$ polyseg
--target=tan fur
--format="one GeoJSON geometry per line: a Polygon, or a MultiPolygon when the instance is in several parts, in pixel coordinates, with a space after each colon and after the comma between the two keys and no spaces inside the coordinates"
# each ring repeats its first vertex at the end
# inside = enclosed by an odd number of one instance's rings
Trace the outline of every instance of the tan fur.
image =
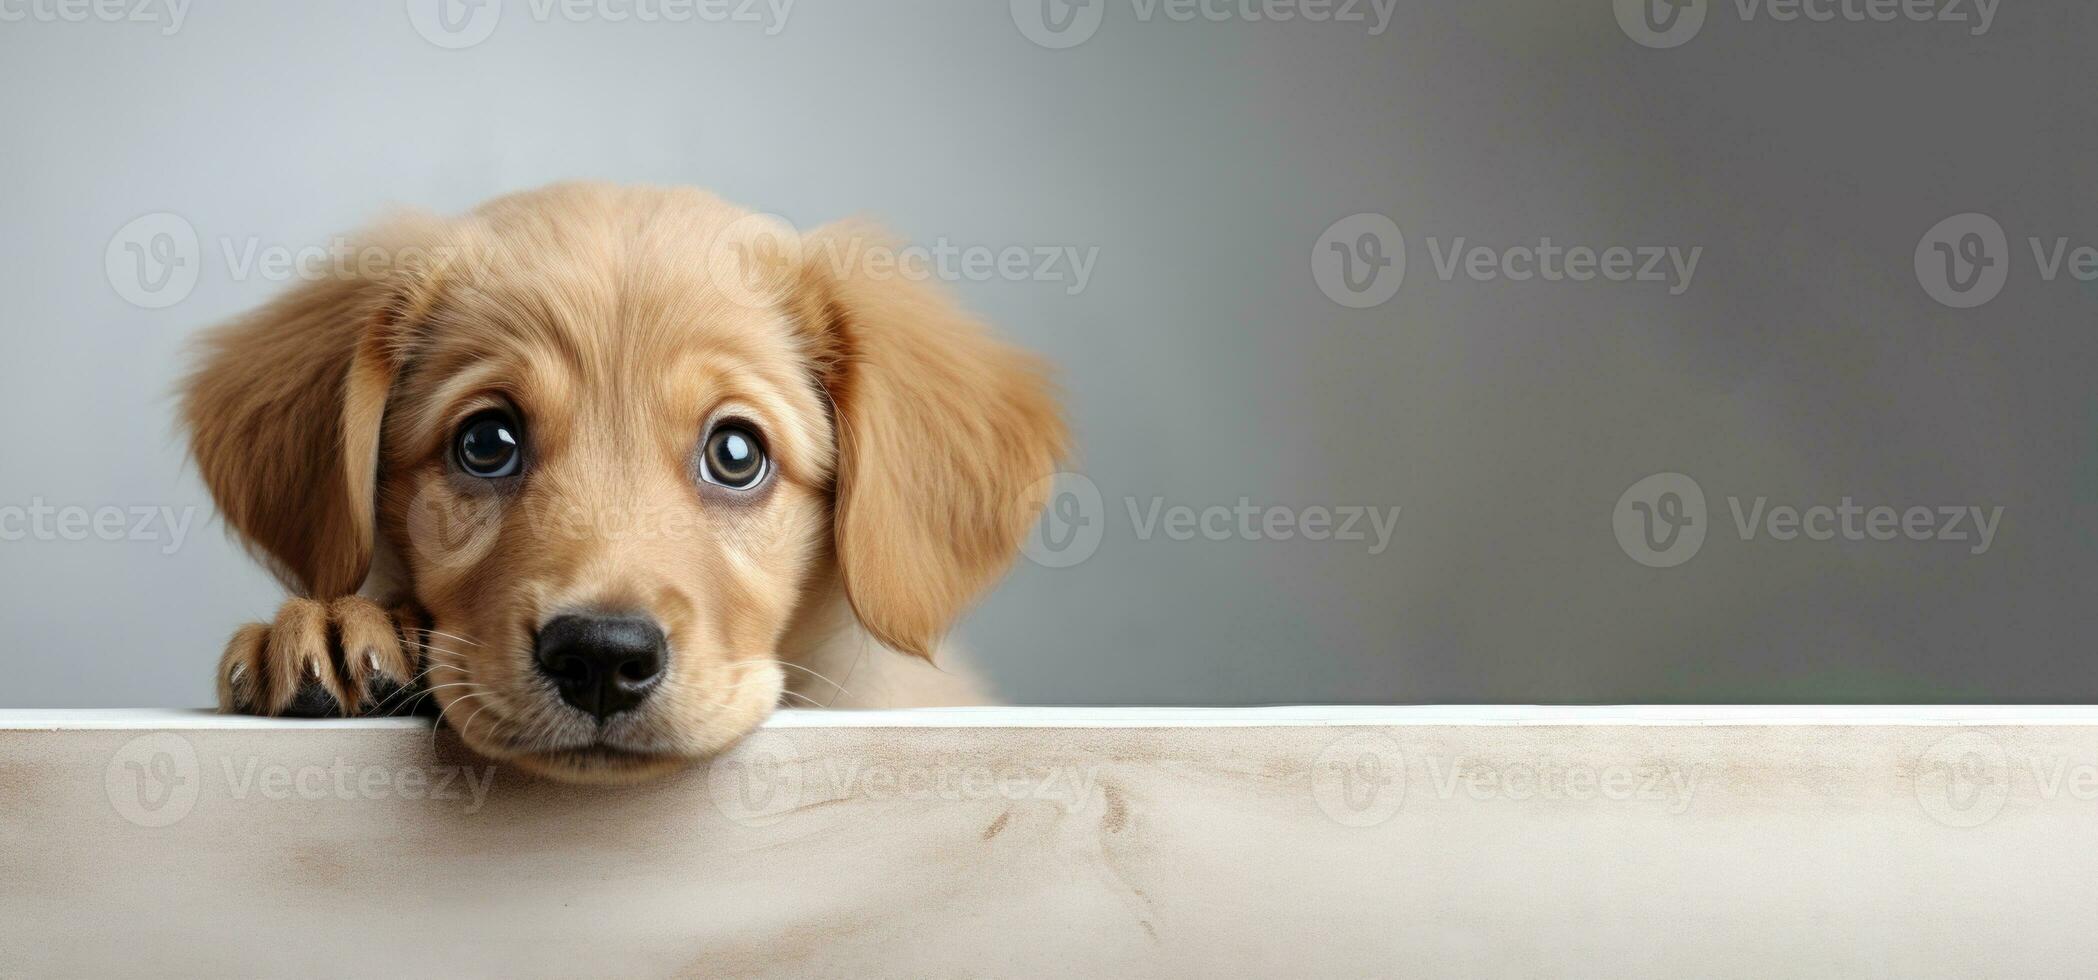
{"type": "Polygon", "coordinates": [[[1009,566],[1030,516],[1028,494],[1064,452],[1065,432],[1038,363],[996,341],[931,288],[868,260],[893,246],[869,228],[824,228],[781,254],[751,239],[755,218],[696,190],[569,184],[502,198],[454,221],[409,216],[380,228],[356,273],[311,283],[210,337],[184,405],[199,468],[230,524],[298,591],[273,625],[237,631],[218,674],[225,708],[284,712],[308,673],[350,713],[375,707],[363,686],[378,676],[400,681],[414,658],[446,719],[478,750],[569,779],[626,779],[720,750],[756,725],[783,698],[861,706],[964,702],[976,696],[956,677],[895,651],[931,657],[948,627],[1009,566]],[[673,661],[662,686],[640,709],[613,717],[599,733],[533,672],[533,631],[552,616],[575,610],[648,614],[669,634],[673,661]],[[508,402],[523,415],[527,473],[502,492],[454,471],[446,460],[457,424],[477,410],[508,402]],[[757,424],[777,472],[765,489],[742,495],[697,481],[691,464],[711,421],[727,412],[757,424]],[[851,694],[858,673],[878,695],[851,694]]]}
{"type": "Polygon", "coordinates": [[[801,322],[817,355],[839,418],[841,458],[837,482],[837,546],[846,592],[862,623],[886,644],[929,657],[960,611],[1009,565],[1034,515],[1019,506],[1031,486],[1051,472],[1065,448],[1058,412],[1039,361],[998,343],[930,285],[878,274],[872,258],[890,245],[875,229],[848,226],[821,230],[805,243],[801,322]]]}

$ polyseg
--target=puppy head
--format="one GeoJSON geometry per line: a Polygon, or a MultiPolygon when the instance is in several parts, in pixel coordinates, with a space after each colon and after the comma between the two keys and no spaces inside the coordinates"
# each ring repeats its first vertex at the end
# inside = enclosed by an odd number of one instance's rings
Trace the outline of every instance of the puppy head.
{"type": "Polygon", "coordinates": [[[370,236],[355,269],[305,284],[270,307],[213,334],[185,402],[198,466],[230,524],[297,589],[325,598],[384,583],[413,597],[431,617],[425,679],[449,723],[478,751],[566,779],[630,779],[720,750],[762,721],[785,687],[776,645],[819,598],[842,590],[865,629],[894,649],[929,657],[951,621],[1008,566],[1031,513],[1024,498],[1062,452],[1065,433],[1036,363],[990,338],[928,286],[880,262],[888,243],[862,228],[832,228],[799,238],[696,191],[565,185],[497,200],[460,220],[404,219],[370,236]]]}

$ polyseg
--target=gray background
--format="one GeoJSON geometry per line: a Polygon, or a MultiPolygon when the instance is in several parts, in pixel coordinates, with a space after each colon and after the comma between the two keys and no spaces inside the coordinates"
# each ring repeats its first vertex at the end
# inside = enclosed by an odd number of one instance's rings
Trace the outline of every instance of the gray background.
{"type": "Polygon", "coordinates": [[[2006,0],[1982,37],[1969,24],[1781,22],[1716,2],[1696,38],[1665,51],[1633,43],[1605,0],[1500,4],[1400,2],[1381,36],[1361,24],[1142,19],[1130,0],[1107,0],[1096,34],[1068,50],[1032,44],[1005,3],[799,0],[775,37],[758,25],[576,22],[512,2],[486,41],[452,51],[427,41],[391,3],[197,3],[183,24],[0,22],[0,265],[0,505],[197,507],[187,540],[0,540],[0,706],[205,704],[209,669],[232,627],[273,611],[279,590],[223,534],[176,438],[170,394],[190,335],[286,287],[228,266],[225,248],[320,244],[398,203],[454,212],[495,194],[568,177],[697,184],[807,226],[862,211],[923,242],[1098,248],[1091,282],[956,282],[965,303],[1060,365],[1104,537],[1075,567],[1023,564],[962,629],[1005,695],[1022,703],[1250,703],[1298,701],[2088,701],[2098,697],[2098,551],[2098,289],[2038,276],[2026,238],[2098,243],[2095,6],[2006,0]],[[1652,283],[1441,280],[1427,241],[1565,244],[1702,247],[1696,278],[1679,297],[1652,283]],[[1949,542],[1740,539],[1725,500],[2005,508],[1989,551],[1949,542]],[[1402,507],[1392,542],[1140,539],[1128,507],[1233,505],[1402,507]],[[2010,236],[2010,281],[1986,306],[1957,310],[1932,301],[1913,266],[1919,238],[1947,215],[1987,212],[2010,236]],[[1329,300],[1312,277],[1313,242],[1338,218],[1385,213],[1404,230],[1410,265],[1395,298],[1360,311],[1329,300]],[[1710,499],[1703,549],[1671,569],[1634,562],[1611,529],[1620,493],[1664,470],[1692,475],[1710,499]],[[155,211],[180,215],[201,238],[199,279],[181,303],[145,310],[114,289],[104,252],[127,221],[155,211]]]}

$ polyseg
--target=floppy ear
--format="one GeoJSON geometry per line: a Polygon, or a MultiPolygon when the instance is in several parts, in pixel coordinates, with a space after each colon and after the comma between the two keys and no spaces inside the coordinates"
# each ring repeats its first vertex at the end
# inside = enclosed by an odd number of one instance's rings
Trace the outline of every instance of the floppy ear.
{"type": "Polygon", "coordinates": [[[1040,361],[996,340],[932,286],[900,274],[893,261],[896,251],[888,236],[866,226],[846,225],[822,228],[802,240],[801,319],[822,384],[835,406],[838,452],[834,523],[835,549],[845,591],[857,618],[875,637],[893,648],[930,658],[941,637],[971,602],[1007,569],[1036,513],[1034,495],[1067,449],[1067,432],[1040,361]]]}
{"type": "Polygon", "coordinates": [[[372,556],[379,421],[397,369],[401,344],[396,332],[428,294],[429,268],[399,262],[412,229],[404,223],[382,245],[353,251],[360,257],[357,269],[333,268],[247,316],[210,332],[202,339],[202,363],[184,384],[184,411],[194,459],[222,514],[252,550],[260,551],[287,585],[319,598],[353,593],[362,585],[372,556]],[[380,262],[364,263],[363,256],[384,256],[380,262]]]}

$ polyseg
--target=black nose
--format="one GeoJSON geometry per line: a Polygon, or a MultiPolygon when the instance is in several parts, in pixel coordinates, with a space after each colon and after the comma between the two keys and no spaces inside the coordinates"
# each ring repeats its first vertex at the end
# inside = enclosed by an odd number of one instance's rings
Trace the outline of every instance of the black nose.
{"type": "Polygon", "coordinates": [[[643,618],[566,615],[555,618],[537,633],[535,660],[541,672],[553,681],[565,701],[603,720],[639,705],[655,687],[665,663],[665,638],[659,626],[643,618]]]}

